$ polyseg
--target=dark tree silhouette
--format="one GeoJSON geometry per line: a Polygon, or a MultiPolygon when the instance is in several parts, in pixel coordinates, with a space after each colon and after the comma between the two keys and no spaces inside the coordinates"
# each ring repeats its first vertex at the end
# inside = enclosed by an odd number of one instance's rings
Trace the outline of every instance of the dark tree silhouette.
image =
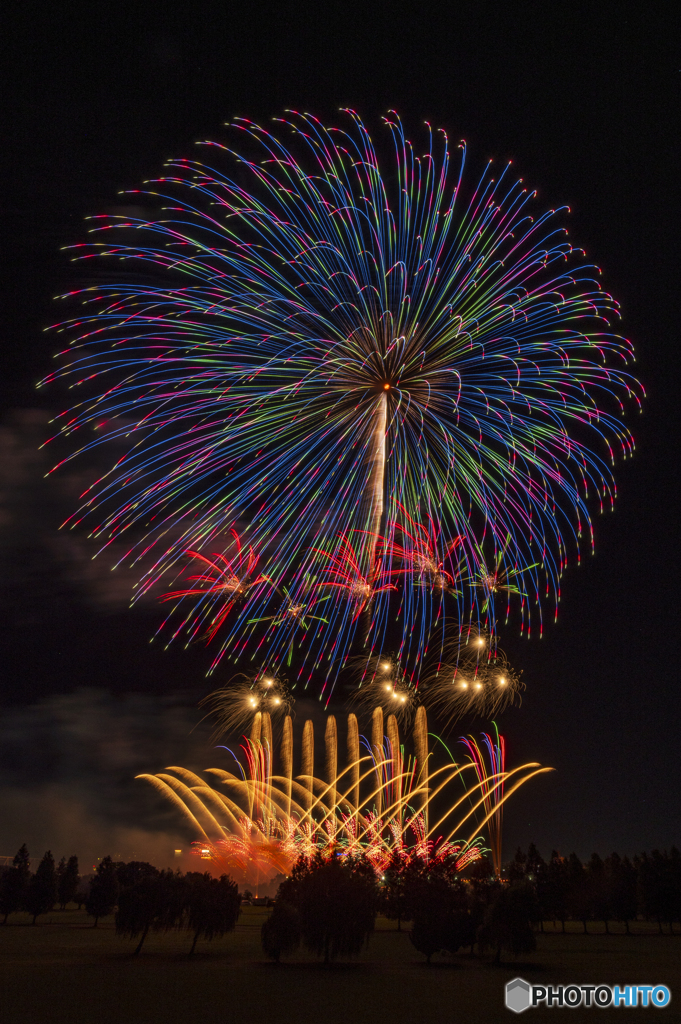
{"type": "Polygon", "coordinates": [[[550,900],[549,871],[547,865],[534,843],[529,844],[525,868],[525,878],[534,885],[538,903],[540,930],[544,932],[544,920],[552,915],[547,911],[550,900]]]}
{"type": "Polygon", "coordinates": [[[487,881],[494,877],[494,869],[491,861],[485,854],[474,861],[470,868],[469,874],[470,880],[483,881],[487,881]]]}
{"type": "Polygon", "coordinates": [[[531,876],[537,874],[541,869],[546,867],[546,864],[534,843],[529,844],[525,866],[526,876],[532,880],[531,876]]]}
{"type": "Polygon", "coordinates": [[[219,880],[211,877],[209,873],[189,873],[186,877],[188,884],[187,903],[188,907],[187,928],[195,933],[189,955],[193,954],[199,937],[211,940],[215,937],[221,937],[228,932],[234,930],[240,913],[240,900],[237,883],[232,881],[227,875],[222,875],[219,880]]]}
{"type": "Polygon", "coordinates": [[[325,965],[340,955],[356,955],[367,941],[374,927],[378,898],[375,874],[372,865],[362,857],[342,860],[331,850],[327,858],[318,853],[310,861],[302,857],[294,867],[291,876],[280,886],[278,899],[295,906],[299,913],[302,940],[308,950],[324,957],[325,965]]]}
{"type": "Polygon", "coordinates": [[[627,857],[621,859],[618,854],[614,853],[604,861],[606,883],[608,890],[612,916],[616,920],[624,923],[626,932],[630,933],[629,922],[637,917],[637,881],[636,870],[627,857]]]}
{"type": "Polygon", "coordinates": [[[114,912],[119,895],[119,887],[115,866],[110,856],[106,856],[98,866],[96,874],[91,881],[85,905],[87,915],[95,918],[93,927],[97,927],[99,918],[108,916],[114,912]]]}
{"type": "Polygon", "coordinates": [[[4,916],[3,924],[6,924],[8,915],[23,909],[30,878],[30,861],[27,847],[24,843],[13,859],[12,867],[5,871],[0,878],[0,913],[4,916]]]}
{"type": "Polygon", "coordinates": [[[673,857],[654,849],[650,855],[645,853],[635,859],[638,878],[638,889],[639,899],[644,917],[656,919],[661,935],[663,922],[667,922],[672,933],[673,931],[673,920],[678,914],[678,905],[679,899],[675,876],[679,878],[677,865],[680,853],[672,847],[673,857]]]}
{"type": "Polygon", "coordinates": [[[553,850],[547,868],[546,883],[542,893],[542,908],[546,917],[554,921],[559,920],[562,926],[562,931],[565,932],[565,922],[568,916],[568,890],[569,884],[567,866],[565,859],[561,857],[557,851],[553,850]]]}
{"type": "Polygon", "coordinates": [[[86,903],[90,888],[91,879],[87,877],[85,878],[81,878],[78,887],[74,896],[74,901],[76,904],[79,911],[84,904],[86,903]]]}
{"type": "Polygon", "coordinates": [[[116,915],[116,933],[132,938],[141,937],[133,955],[138,956],[149,931],[167,931],[181,924],[186,911],[188,895],[188,885],[185,878],[170,871],[163,871],[154,875],[148,874],[129,887],[121,890],[118,901],[118,909],[116,915]]]}
{"type": "Polygon", "coordinates": [[[142,879],[153,876],[158,876],[160,872],[157,868],[147,862],[132,861],[127,863],[117,862],[115,866],[117,879],[121,888],[128,888],[132,886],[142,879]]]}
{"type": "Polygon", "coordinates": [[[33,925],[36,924],[37,917],[50,911],[54,906],[57,900],[57,879],[55,863],[51,851],[46,851],[35,873],[30,880],[24,898],[24,907],[33,918],[33,925]]]}
{"type": "Polygon", "coordinates": [[[78,860],[77,856],[71,856],[67,863],[64,857],[60,862],[57,873],[58,877],[58,901],[63,911],[67,904],[74,901],[75,897],[80,881],[78,860]]]}
{"type": "Polygon", "coordinates": [[[525,882],[503,888],[488,908],[482,925],[479,931],[479,942],[482,948],[491,947],[495,949],[495,962],[500,963],[502,950],[506,950],[515,955],[535,951],[536,941],[531,922],[537,920],[539,911],[535,893],[531,884],[525,882]]]}
{"type": "Polygon", "coordinates": [[[527,856],[519,846],[513,860],[509,865],[507,873],[509,881],[512,883],[522,881],[526,873],[526,868],[527,856]]]}
{"type": "Polygon", "coordinates": [[[396,848],[392,853],[390,860],[384,871],[379,891],[380,901],[380,908],[387,918],[391,920],[396,920],[400,932],[402,920],[412,920],[412,908],[410,904],[410,885],[418,870],[420,860],[409,855],[407,851],[396,848]]]}
{"type": "Polygon", "coordinates": [[[415,948],[426,956],[428,964],[433,953],[443,951],[454,954],[461,947],[474,945],[477,926],[476,914],[479,889],[487,890],[491,885],[486,881],[479,882],[472,886],[468,886],[457,879],[451,868],[450,859],[444,858],[426,865],[419,861],[420,871],[413,871],[407,881],[406,891],[407,901],[413,921],[410,939],[415,948]]]}
{"type": "Polygon", "coordinates": [[[587,923],[590,917],[592,901],[591,896],[591,889],[587,873],[582,863],[574,852],[569,855],[567,866],[567,906],[572,919],[582,921],[584,933],[588,934],[587,923]]]}
{"type": "Polygon", "coordinates": [[[593,853],[587,868],[587,883],[589,895],[589,906],[590,916],[595,920],[604,921],[605,931],[609,935],[609,921],[612,917],[611,895],[604,863],[597,853],[593,853]]]}
{"type": "Polygon", "coordinates": [[[300,916],[296,907],[279,899],[275,903],[273,911],[263,924],[261,930],[261,942],[264,953],[271,959],[279,964],[281,955],[291,952],[299,946],[301,938],[300,916]]]}

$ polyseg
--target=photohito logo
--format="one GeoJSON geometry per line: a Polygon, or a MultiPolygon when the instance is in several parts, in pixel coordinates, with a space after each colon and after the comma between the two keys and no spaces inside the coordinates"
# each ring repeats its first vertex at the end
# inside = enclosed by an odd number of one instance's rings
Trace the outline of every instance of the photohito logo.
{"type": "Polygon", "coordinates": [[[576,1008],[581,1006],[590,1007],[651,1007],[663,1008],[668,1005],[671,999],[670,989],[664,985],[627,985],[623,986],[593,985],[541,986],[531,985],[522,978],[516,978],[506,984],[505,995],[505,1006],[517,1014],[530,1008],[539,1006],[576,1008]]]}

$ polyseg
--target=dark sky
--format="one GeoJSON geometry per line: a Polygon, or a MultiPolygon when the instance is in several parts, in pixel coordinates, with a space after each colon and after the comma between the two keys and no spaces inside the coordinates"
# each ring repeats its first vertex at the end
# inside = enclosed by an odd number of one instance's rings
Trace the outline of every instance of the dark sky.
{"type": "Polygon", "coordinates": [[[195,140],[220,135],[220,124],[237,114],[264,119],[292,106],[331,120],[340,106],[353,106],[373,125],[388,108],[397,108],[411,135],[424,120],[447,129],[450,139],[465,138],[476,161],[509,158],[546,206],[569,204],[571,237],[604,269],[604,285],[621,301],[624,332],[636,343],[638,373],[649,394],[643,415],[629,421],[638,443],[634,460],[617,468],[619,498],[615,513],[596,521],[597,556],[565,575],[559,620],[540,641],[522,642],[508,629],[501,641],[528,682],[524,705],[501,718],[512,762],[535,759],[558,769],[507,806],[505,852],[534,839],[543,852],[629,852],[681,843],[679,730],[679,489],[678,438],[679,98],[681,67],[678,27],[669,4],[411,3],[301,2],[271,6],[250,0],[245,3],[144,4],[13,4],[5,24],[2,222],[3,264],[0,554],[3,579],[2,610],[0,855],[12,853],[26,837],[37,848],[93,856],[107,843],[152,854],[173,844],[173,821],[131,785],[133,773],[190,761],[199,768],[215,762],[205,733],[186,734],[197,719],[196,699],[206,693],[207,652],[149,646],[160,615],[153,607],[127,611],[129,578],[113,578],[92,559],[85,537],[56,531],[72,507],[86,470],[77,467],[54,482],[42,480],[51,458],[38,451],[50,413],[69,403],[59,388],[38,396],[34,385],[47,371],[57,341],[43,329],[61,316],[51,297],[79,284],[78,271],[58,249],[84,237],[83,217],[117,204],[117,192],[154,175],[169,156],[188,155],[195,140]]]}

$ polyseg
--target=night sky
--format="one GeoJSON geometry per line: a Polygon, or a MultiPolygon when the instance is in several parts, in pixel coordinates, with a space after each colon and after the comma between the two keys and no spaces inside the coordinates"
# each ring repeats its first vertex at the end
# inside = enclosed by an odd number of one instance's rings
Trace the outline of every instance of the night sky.
{"type": "MultiPolygon", "coordinates": [[[[501,631],[501,642],[528,684],[523,704],[500,718],[512,763],[531,759],[556,767],[506,806],[504,853],[535,840],[542,852],[629,853],[681,843],[679,729],[679,469],[678,454],[679,92],[681,76],[678,26],[670,20],[671,4],[646,3],[635,10],[614,4],[302,2],[270,6],[253,0],[226,4],[94,4],[81,17],[78,5],[15,4],[5,27],[2,219],[3,285],[0,450],[0,554],[2,578],[2,666],[0,670],[0,855],[12,854],[25,839],[35,856],[50,846],[56,855],[136,854],[161,863],[180,835],[177,819],[132,777],[176,763],[201,768],[220,762],[210,743],[195,703],[214,686],[203,677],[210,658],[204,648],[164,650],[148,643],[161,618],[154,605],[128,610],[130,577],[95,561],[85,535],[58,533],[59,523],[72,511],[89,467],[78,464],[45,482],[52,455],[38,450],[51,415],[70,401],[58,386],[36,393],[35,383],[49,371],[58,340],[43,329],[65,315],[52,296],[82,284],[81,272],[59,249],[85,237],[84,217],[118,205],[118,192],[157,174],[168,157],[190,155],[195,140],[221,137],[221,124],[237,114],[265,120],[292,106],[332,121],[339,107],[354,106],[372,128],[393,107],[415,141],[424,120],[467,142],[474,162],[510,160],[546,207],[568,204],[570,235],[604,271],[603,283],[622,304],[622,329],[636,344],[638,374],[648,393],[643,415],[627,417],[638,444],[634,459],[616,467],[619,495],[615,513],[596,518],[596,556],[567,571],[557,625],[549,624],[542,640],[521,640],[513,623],[501,631]]],[[[297,729],[308,709],[298,704],[297,729]]]]}

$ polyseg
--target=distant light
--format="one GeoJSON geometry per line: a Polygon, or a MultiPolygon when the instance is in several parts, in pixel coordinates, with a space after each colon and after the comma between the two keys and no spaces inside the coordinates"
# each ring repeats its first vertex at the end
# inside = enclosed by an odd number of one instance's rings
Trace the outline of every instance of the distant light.
{"type": "Polygon", "coordinates": [[[280,698],[275,698],[274,701],[275,704],[280,704],[281,702],[280,698]]]}
{"type": "Polygon", "coordinates": [[[402,696],[401,699],[402,702],[406,702],[406,697],[404,696],[402,696]]]}
{"type": "Polygon", "coordinates": [[[273,681],[270,679],[263,680],[263,681],[266,686],[271,686],[273,681]]]}
{"type": "Polygon", "coordinates": [[[387,689],[385,690],[390,690],[391,688],[390,684],[386,684],[385,688],[387,689]]]}
{"type": "Polygon", "coordinates": [[[506,681],[504,677],[501,677],[499,681],[500,683],[500,685],[506,685],[506,681]]]}
{"type": "Polygon", "coordinates": [[[466,682],[462,682],[461,685],[461,687],[465,689],[468,688],[468,683],[466,682]]]}
{"type": "Polygon", "coordinates": [[[182,852],[182,850],[181,849],[177,849],[175,850],[174,851],[175,855],[181,854],[182,852]]]}
{"type": "Polygon", "coordinates": [[[477,683],[476,685],[476,689],[478,689],[478,690],[482,688],[482,684],[481,683],[477,683]]]}
{"type": "Polygon", "coordinates": [[[388,383],[384,383],[384,390],[389,390],[390,388],[390,384],[388,383]]]}
{"type": "Polygon", "coordinates": [[[481,636],[477,641],[479,645],[483,645],[485,641],[484,640],[481,636]]]}

